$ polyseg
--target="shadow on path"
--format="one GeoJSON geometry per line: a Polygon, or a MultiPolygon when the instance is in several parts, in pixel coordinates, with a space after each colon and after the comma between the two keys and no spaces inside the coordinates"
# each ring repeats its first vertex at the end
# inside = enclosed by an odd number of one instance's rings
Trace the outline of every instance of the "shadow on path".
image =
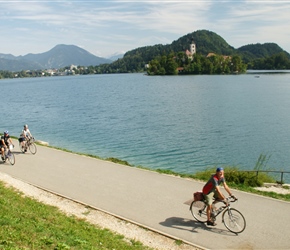
{"type": "Polygon", "coordinates": [[[198,233],[198,229],[203,230],[210,231],[214,233],[230,236],[237,236],[226,229],[219,228],[225,225],[221,224],[214,227],[210,226],[208,226],[204,223],[199,222],[182,218],[178,217],[172,217],[165,219],[165,221],[159,223],[160,225],[181,230],[198,233]]]}

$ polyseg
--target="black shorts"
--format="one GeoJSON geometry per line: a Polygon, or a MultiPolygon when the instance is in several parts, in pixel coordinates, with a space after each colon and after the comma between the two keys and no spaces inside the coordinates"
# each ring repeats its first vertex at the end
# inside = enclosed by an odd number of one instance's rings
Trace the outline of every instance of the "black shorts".
{"type": "Polygon", "coordinates": [[[26,139],[22,137],[21,137],[17,140],[20,142],[26,141],[26,139]]]}

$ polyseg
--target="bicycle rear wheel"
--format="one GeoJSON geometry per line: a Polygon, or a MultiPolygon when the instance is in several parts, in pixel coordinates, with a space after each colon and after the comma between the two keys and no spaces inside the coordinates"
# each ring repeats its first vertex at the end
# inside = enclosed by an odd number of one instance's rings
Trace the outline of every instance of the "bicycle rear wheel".
{"type": "Polygon", "coordinates": [[[13,152],[12,154],[11,150],[7,155],[7,158],[11,165],[14,165],[15,163],[15,157],[13,152]]]}
{"type": "Polygon", "coordinates": [[[222,220],[226,228],[230,231],[237,234],[243,232],[246,227],[246,221],[242,213],[237,210],[233,208],[232,208],[225,210],[225,211],[222,216],[222,220]]]}
{"type": "Polygon", "coordinates": [[[198,221],[203,223],[207,221],[207,217],[206,208],[207,207],[204,201],[193,201],[190,206],[190,210],[194,218],[198,221]]]}
{"type": "Polygon", "coordinates": [[[32,154],[36,154],[37,150],[35,143],[31,143],[28,148],[29,148],[29,149],[32,154]]]}

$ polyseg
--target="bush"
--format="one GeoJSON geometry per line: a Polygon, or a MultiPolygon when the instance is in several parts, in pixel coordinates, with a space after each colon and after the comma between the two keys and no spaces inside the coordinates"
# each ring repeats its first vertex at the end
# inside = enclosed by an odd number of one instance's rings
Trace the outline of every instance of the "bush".
{"type": "MultiPolygon", "coordinates": [[[[238,167],[234,166],[228,166],[224,167],[225,175],[226,182],[230,185],[238,186],[242,185],[248,187],[258,187],[263,186],[264,183],[274,183],[276,182],[274,178],[269,175],[269,174],[261,172],[261,171],[266,170],[267,161],[268,162],[270,158],[271,157],[261,153],[255,165],[253,170],[246,171],[242,170],[239,170],[238,167]]],[[[210,178],[211,175],[215,173],[216,169],[216,167],[211,167],[213,168],[208,168],[204,171],[194,174],[194,178],[206,181],[210,178]]]]}
{"type": "MultiPolygon", "coordinates": [[[[257,176],[257,172],[253,172],[240,170],[236,167],[227,166],[225,167],[224,168],[225,174],[225,178],[228,184],[241,185],[252,187],[259,187],[263,185],[263,183],[267,182],[274,183],[275,181],[273,178],[268,175],[264,173],[259,172],[257,176]]],[[[211,175],[215,173],[216,169],[216,167],[211,167],[213,168],[209,168],[204,171],[194,174],[194,178],[206,181],[210,178],[211,175]]]]}

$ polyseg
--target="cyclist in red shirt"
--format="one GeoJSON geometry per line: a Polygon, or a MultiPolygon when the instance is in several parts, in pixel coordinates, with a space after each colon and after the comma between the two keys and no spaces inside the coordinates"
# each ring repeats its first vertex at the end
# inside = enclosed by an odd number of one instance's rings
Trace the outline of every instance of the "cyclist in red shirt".
{"type": "Polygon", "coordinates": [[[216,174],[212,175],[208,182],[204,185],[203,190],[202,190],[204,195],[207,206],[207,225],[215,226],[216,224],[211,220],[210,216],[212,205],[213,202],[215,198],[226,201],[225,197],[222,193],[219,186],[221,183],[230,196],[233,196],[230,190],[225,181],[224,174],[224,169],[220,167],[216,169],[216,174]]]}

